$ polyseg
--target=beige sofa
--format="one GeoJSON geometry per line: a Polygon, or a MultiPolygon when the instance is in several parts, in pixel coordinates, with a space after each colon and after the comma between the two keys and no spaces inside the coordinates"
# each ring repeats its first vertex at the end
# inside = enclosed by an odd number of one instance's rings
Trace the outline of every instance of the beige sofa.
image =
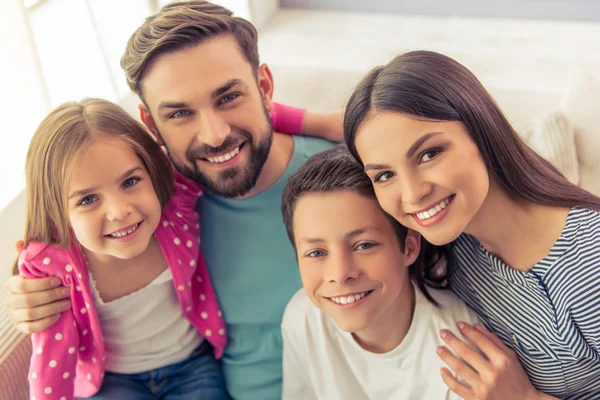
{"type": "MultiPolygon", "coordinates": [[[[600,114],[594,108],[600,104],[600,82],[583,79],[565,94],[527,91],[520,92],[489,88],[498,102],[525,137],[533,143],[545,156],[556,164],[581,186],[600,196],[600,139],[600,114]]],[[[290,104],[301,105],[313,110],[322,111],[340,108],[356,83],[365,71],[296,68],[271,66],[276,82],[276,99],[290,104]]],[[[28,398],[27,381],[28,360],[31,354],[30,343],[26,336],[18,334],[11,326],[4,305],[4,293],[0,292],[0,389],[0,400],[19,400],[28,398]]],[[[137,116],[137,99],[132,95],[122,101],[124,107],[137,116]]],[[[15,254],[8,254],[1,264],[6,266],[15,254]]]]}

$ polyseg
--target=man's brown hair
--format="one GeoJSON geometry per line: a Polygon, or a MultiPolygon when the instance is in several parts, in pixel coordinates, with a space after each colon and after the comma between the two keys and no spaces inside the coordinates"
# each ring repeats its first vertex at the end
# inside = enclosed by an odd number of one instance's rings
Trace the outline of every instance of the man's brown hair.
{"type": "Polygon", "coordinates": [[[145,21],[134,33],[129,40],[124,54],[121,59],[121,67],[125,72],[128,86],[142,98],[141,83],[146,69],[153,59],[161,54],[170,53],[193,47],[207,40],[224,35],[231,35],[237,42],[244,56],[256,72],[259,65],[259,61],[257,41],[257,32],[254,26],[248,21],[238,17],[233,17],[231,11],[225,8],[206,1],[173,2],[165,6],[157,13],[149,17],[145,21]]]}

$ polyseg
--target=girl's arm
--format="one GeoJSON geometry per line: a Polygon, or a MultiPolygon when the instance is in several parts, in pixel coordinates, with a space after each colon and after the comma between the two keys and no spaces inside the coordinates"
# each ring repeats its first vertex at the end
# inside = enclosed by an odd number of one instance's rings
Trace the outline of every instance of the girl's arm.
{"type": "Polygon", "coordinates": [[[458,377],[468,384],[468,386],[461,382],[446,368],[441,369],[442,379],[451,390],[465,400],[473,400],[480,399],[484,400],[507,399],[538,400],[550,400],[556,398],[537,391],[532,385],[515,352],[509,348],[495,335],[479,324],[472,326],[466,323],[459,322],[458,327],[461,333],[476,346],[481,352],[476,351],[448,330],[443,330],[440,334],[442,338],[459,357],[455,356],[443,346],[438,348],[438,354],[442,359],[458,377]]]}
{"type": "MultiPolygon", "coordinates": [[[[74,399],[74,383],[79,347],[79,336],[72,310],[61,313],[57,323],[43,331],[32,335],[32,355],[29,372],[30,394],[32,398],[43,399],[74,399]]],[[[20,275],[26,278],[38,278],[50,275],[40,270],[31,262],[22,258],[19,265],[20,275]]]]}
{"type": "Polygon", "coordinates": [[[331,141],[340,142],[343,140],[343,115],[341,110],[328,112],[323,114],[310,112],[303,109],[279,103],[274,103],[271,113],[271,120],[274,131],[291,134],[300,134],[321,137],[331,141]]]}

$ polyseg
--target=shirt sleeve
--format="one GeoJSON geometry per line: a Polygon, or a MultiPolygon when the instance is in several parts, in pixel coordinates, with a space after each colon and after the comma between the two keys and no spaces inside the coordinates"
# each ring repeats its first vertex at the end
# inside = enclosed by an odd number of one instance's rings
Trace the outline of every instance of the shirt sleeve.
{"type": "Polygon", "coordinates": [[[312,388],[307,371],[308,363],[306,351],[303,350],[301,338],[299,341],[298,335],[289,328],[282,326],[283,346],[283,379],[282,400],[305,400],[318,399],[312,388]]]}
{"type": "Polygon", "coordinates": [[[288,134],[301,135],[302,133],[305,111],[305,109],[282,104],[274,102],[272,111],[271,112],[271,122],[274,131],[288,134]]]}
{"type": "MultiPolygon", "coordinates": [[[[29,372],[30,393],[32,398],[43,399],[74,399],[74,382],[77,364],[77,349],[79,345],[79,336],[72,310],[68,310],[61,313],[59,321],[44,331],[32,334],[32,354],[29,372]]],[[[21,275],[27,278],[37,278],[49,276],[49,274],[39,270],[31,262],[21,259],[19,265],[21,275]]]]}

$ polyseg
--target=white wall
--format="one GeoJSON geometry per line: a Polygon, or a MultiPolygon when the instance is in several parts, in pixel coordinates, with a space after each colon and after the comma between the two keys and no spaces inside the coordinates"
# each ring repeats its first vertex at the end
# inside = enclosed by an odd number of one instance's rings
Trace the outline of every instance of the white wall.
{"type": "Polygon", "coordinates": [[[49,107],[36,60],[21,0],[2,0],[0,15],[0,31],[2,60],[0,64],[0,114],[2,122],[0,126],[0,211],[24,188],[24,163],[27,147],[34,130],[49,107]]]}

